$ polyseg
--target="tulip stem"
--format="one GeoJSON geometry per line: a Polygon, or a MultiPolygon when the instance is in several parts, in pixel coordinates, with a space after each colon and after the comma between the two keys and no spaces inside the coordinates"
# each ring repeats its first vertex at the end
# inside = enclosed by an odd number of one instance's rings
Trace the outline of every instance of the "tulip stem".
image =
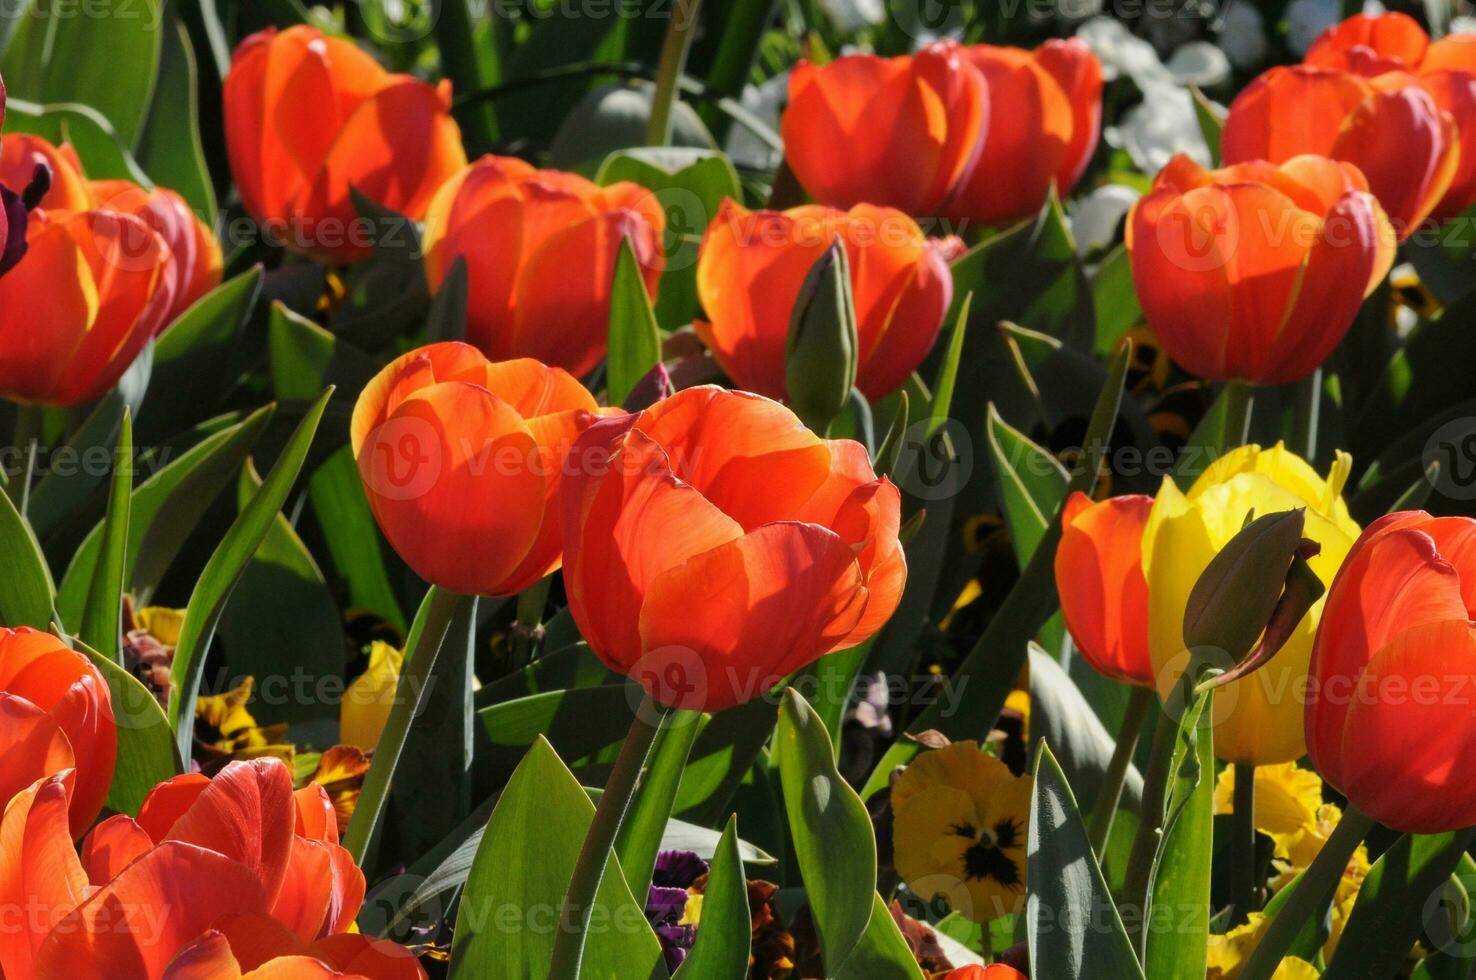
{"type": "Polygon", "coordinates": [[[1125,877],[1121,909],[1124,914],[1124,924],[1141,962],[1143,957],[1148,909],[1148,895],[1154,860],[1161,838],[1172,755],[1178,735],[1178,724],[1166,713],[1159,716],[1155,729],[1148,768],[1144,778],[1139,824],[1133,841],[1125,877]]]}
{"type": "Polygon", "coordinates": [[[433,585],[415,624],[392,705],[342,844],[361,867],[376,833],[391,781],[413,721],[418,715],[434,667],[450,625],[461,605],[472,599],[433,585]]]}
{"type": "Polygon", "coordinates": [[[1092,812],[1089,836],[1093,851],[1100,861],[1105,850],[1120,799],[1127,772],[1138,743],[1142,728],[1153,693],[1150,688],[1133,685],[1115,746],[1092,812]]]}
{"type": "Polygon", "coordinates": [[[1310,463],[1315,460],[1317,450],[1321,395],[1323,375],[1322,368],[1318,367],[1314,372],[1296,384],[1293,411],[1293,436],[1295,450],[1310,463]]]}
{"type": "Polygon", "coordinates": [[[18,466],[6,487],[21,514],[25,515],[31,472],[34,466],[33,459],[34,447],[42,433],[43,413],[39,406],[21,403],[15,406],[14,444],[18,466]]]}
{"type": "Polygon", "coordinates": [[[586,935],[597,894],[618,835],[630,807],[653,746],[670,709],[653,701],[648,694],[644,694],[599,802],[579,854],[562,910],[558,934],[555,938],[548,980],[579,980],[586,935]]]}
{"type": "Polygon", "coordinates": [[[530,663],[542,638],[542,620],[552,581],[552,575],[543,578],[518,594],[516,602],[516,614],[513,636],[514,670],[521,669],[530,663]]]}
{"type": "Polygon", "coordinates": [[[646,144],[652,146],[666,146],[670,140],[672,128],[672,113],[678,92],[678,85],[684,70],[688,53],[695,29],[700,0],[676,0],[673,17],[668,26],[661,53],[646,133],[646,144]]]}
{"type": "Polygon", "coordinates": [[[1269,980],[1308,919],[1328,907],[1354,853],[1375,822],[1350,804],[1345,808],[1342,817],[1308,869],[1290,886],[1293,890],[1286,903],[1271,920],[1240,975],[1240,980],[1269,980]]]}
{"type": "Polygon", "coordinates": [[[1225,386],[1223,393],[1225,405],[1224,412],[1223,443],[1220,448],[1222,453],[1245,444],[1249,437],[1249,429],[1253,405],[1254,389],[1248,383],[1240,381],[1230,381],[1225,386]]]}
{"type": "Polygon", "coordinates": [[[1255,813],[1255,764],[1237,763],[1233,766],[1234,782],[1232,805],[1232,831],[1230,877],[1232,910],[1230,925],[1235,926],[1245,923],[1256,906],[1255,862],[1256,842],[1255,813]]]}

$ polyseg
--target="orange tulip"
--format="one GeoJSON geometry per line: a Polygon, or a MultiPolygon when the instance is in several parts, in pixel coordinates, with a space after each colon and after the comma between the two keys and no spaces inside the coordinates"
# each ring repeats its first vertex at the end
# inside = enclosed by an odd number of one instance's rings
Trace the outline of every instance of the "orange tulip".
{"type": "Polygon", "coordinates": [[[899,211],[862,204],[843,212],[820,206],[751,212],[732,200],[725,200],[703,239],[697,270],[698,292],[708,318],[693,325],[729,377],[741,388],[781,399],[786,397],[786,344],[792,310],[809,269],[839,236],[845,247],[851,271],[859,343],[856,385],[870,400],[880,399],[901,385],[931,349],[952,299],[952,280],[947,261],[951,242],[927,239],[911,219],[899,211]]]}
{"type": "Polygon", "coordinates": [[[0,967],[7,978],[71,976],[148,980],[247,975],[257,977],[333,976],[329,968],[383,980],[423,976],[412,956],[396,946],[347,933],[364,897],[364,877],[336,838],[336,825],[319,814],[328,805],[326,794],[316,785],[294,795],[287,766],[274,758],[230,763],[213,779],[191,773],[162,783],[147,798],[137,820],[119,814],[98,826],[86,841],[80,860],[65,835],[66,801],[72,791],[71,771],[40,779],[13,799],[0,824],[0,904],[25,911],[25,919],[0,933],[0,967]]]}
{"type": "Polygon", "coordinates": [[[54,210],[82,211],[93,207],[93,199],[74,149],[68,143],[58,147],[38,135],[20,133],[11,133],[0,136],[0,182],[16,192],[24,190],[31,182],[38,166],[44,166],[50,171],[50,187],[37,203],[39,207],[54,210]]]}
{"type": "Polygon", "coordinates": [[[92,181],[91,188],[98,208],[130,214],[141,219],[164,240],[171,253],[162,288],[167,288],[172,298],[164,317],[166,327],[199,299],[221,283],[223,259],[220,245],[210,228],[191,209],[179,194],[166,188],[144,189],[128,180],[92,181]]]}
{"type": "Polygon", "coordinates": [[[1385,74],[1412,81],[1431,96],[1437,106],[1453,118],[1459,138],[1459,166],[1448,189],[1433,212],[1435,218],[1447,218],[1460,213],[1476,202],[1476,34],[1453,34],[1433,43],[1418,22],[1404,13],[1392,12],[1374,16],[1359,14],[1327,29],[1308,52],[1303,64],[1349,72],[1377,80],[1385,74]]]}
{"type": "Polygon", "coordinates": [[[874,634],[896,609],[907,573],[898,535],[901,496],[888,479],[876,477],[862,445],[849,440],[819,440],[784,406],[757,395],[706,386],[681,391],[639,414],[603,420],[588,429],[571,452],[561,505],[565,544],[565,582],[573,615],[589,645],[608,666],[639,681],[657,702],[712,712],[760,696],[785,676],[829,652],[853,646],[874,634]]]}
{"type": "Polygon", "coordinates": [[[550,509],[560,486],[567,448],[600,411],[590,393],[565,371],[528,359],[491,363],[477,349],[462,343],[435,343],[392,360],[367,386],[355,406],[350,437],[373,514],[393,547],[425,580],[461,594],[504,595],[517,593],[560,567],[561,531],[550,509]]]}
{"type": "Polygon", "coordinates": [[[1095,503],[1078,491],[1069,498],[1062,513],[1063,534],[1055,556],[1055,575],[1062,611],[1072,638],[1088,663],[1103,675],[1127,683],[1151,687],[1156,682],[1148,648],[1148,588],[1142,567],[1142,537],[1154,499],[1145,495],[1122,495],[1095,503]]]}
{"type": "Polygon", "coordinates": [[[1223,130],[1223,158],[1230,164],[1264,159],[1278,164],[1303,154],[1323,155],[1358,166],[1403,240],[1436,210],[1451,188],[1460,164],[1461,146],[1454,118],[1412,75],[1396,70],[1369,77],[1314,66],[1275,67],[1249,84],[1233,102],[1223,130]]]}
{"type": "Polygon", "coordinates": [[[1476,632],[1476,521],[1462,517],[1434,518],[1421,511],[1390,513],[1369,526],[1354,545],[1329,590],[1311,661],[1312,689],[1305,708],[1306,746],[1319,772],[1365,814],[1394,829],[1414,833],[1438,833],[1476,824],[1476,788],[1465,775],[1476,753],[1476,725],[1470,710],[1470,692],[1476,681],[1476,632]]]}
{"type": "Polygon", "coordinates": [[[788,106],[780,122],[788,167],[818,203],[846,209],[864,202],[897,208],[913,215],[934,215],[974,169],[989,122],[987,85],[961,48],[950,42],[934,44],[911,56],[884,58],[868,55],[847,55],[820,67],[802,59],[790,74],[788,106]]]}
{"type": "Polygon", "coordinates": [[[1182,154],[1174,158],[1156,178],[1153,191],[1138,202],[1129,216],[1126,239],[1136,288],[1145,316],[1167,353],[1187,371],[1206,379],[1278,384],[1306,376],[1328,356],[1346,332],[1363,299],[1385,275],[1393,261],[1393,232],[1357,168],[1315,156],[1295,157],[1278,166],[1258,161],[1209,172],[1182,154]]]}
{"type": "Polygon", "coordinates": [[[65,406],[96,400],[111,388],[164,323],[173,297],[166,283],[171,255],[168,244],[141,219],[114,211],[37,211],[29,216],[27,256],[0,281],[0,394],[18,401],[65,406]]]}
{"type": "Polygon", "coordinates": [[[359,220],[349,192],[351,186],[370,200],[410,218],[421,220],[436,188],[467,163],[457,127],[450,114],[450,83],[432,86],[405,75],[391,74],[348,40],[326,36],[311,26],[297,25],[282,31],[270,28],[247,37],[237,48],[223,87],[226,141],[233,172],[246,210],[293,250],[335,262],[349,262],[367,256],[377,231],[359,220]]]}
{"type": "Polygon", "coordinates": [[[941,975],[941,980],[1028,980],[1027,976],[1013,967],[1003,963],[995,963],[987,965],[972,965],[955,968],[941,975]]]}
{"type": "Polygon", "coordinates": [[[986,80],[990,108],[982,152],[971,176],[957,190],[946,206],[949,215],[995,225],[1031,216],[1041,209],[1053,184],[1062,195],[1076,183],[1094,151],[1100,132],[1102,77],[1101,64],[1082,41],[1052,41],[1033,52],[1015,48],[976,44],[963,50],[986,80]]]}
{"type": "Polygon", "coordinates": [[[73,651],[53,635],[28,628],[0,629],[0,713],[6,720],[0,724],[0,742],[6,743],[0,759],[0,801],[7,800],[37,779],[75,766],[77,772],[71,806],[70,825],[73,836],[79,837],[101,810],[112,782],[117,745],[117,736],[109,688],[97,668],[83,654],[73,651]]]}
{"type": "Polygon", "coordinates": [[[664,265],[660,242],[665,229],[665,212],[653,193],[629,181],[601,187],[575,174],[537,169],[516,158],[485,156],[451,178],[437,192],[427,214],[424,237],[426,274],[432,290],[438,290],[457,257],[465,260],[469,277],[467,339],[496,361],[529,356],[582,377],[606,356],[611,286],[621,241],[629,241],[649,293],[654,297],[664,265]]]}

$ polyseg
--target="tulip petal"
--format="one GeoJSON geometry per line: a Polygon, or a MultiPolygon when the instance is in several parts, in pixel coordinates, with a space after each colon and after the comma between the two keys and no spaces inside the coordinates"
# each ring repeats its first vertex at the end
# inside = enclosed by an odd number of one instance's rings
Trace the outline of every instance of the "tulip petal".
{"type": "Polygon", "coordinates": [[[291,856],[282,885],[271,907],[271,916],[289,929],[303,942],[312,942],[322,931],[333,892],[334,877],[330,846],[322,842],[294,836],[291,845],[291,856]]]}
{"type": "Polygon", "coordinates": [[[162,980],[240,980],[242,974],[228,941],[222,933],[213,929],[207,931],[183,948],[170,962],[165,970],[162,980]]]}
{"type": "Polygon", "coordinates": [[[24,191],[31,182],[39,165],[47,166],[51,175],[51,186],[36,206],[49,211],[82,211],[92,207],[92,196],[86,182],[75,163],[75,156],[63,151],[41,136],[12,132],[0,136],[0,181],[16,193],[24,191]]]}
{"type": "Polygon", "coordinates": [[[124,814],[117,814],[103,821],[91,830],[83,842],[81,861],[92,885],[101,886],[112,880],[134,861],[153,848],[155,841],[134,819],[124,814]]]}
{"type": "Polygon", "coordinates": [[[1078,38],[1048,40],[1037,49],[1034,55],[1042,67],[1051,74],[1066,93],[1071,104],[1073,117],[1072,135],[1065,157],[1056,176],[1057,186],[1062,196],[1077,183],[1095,152],[1100,137],[1102,106],[1103,75],[1101,63],[1085,42],[1078,38]]]}
{"type": "Polygon", "coordinates": [[[1095,504],[1079,491],[1068,500],[1062,516],[1063,534],[1055,556],[1055,575],[1066,624],[1084,657],[1102,674],[1128,683],[1153,685],[1154,677],[1148,650],[1148,586],[1142,570],[1142,533],[1152,508],[1153,498],[1143,495],[1117,496],[1095,504]]]}
{"type": "Polygon", "coordinates": [[[908,276],[880,333],[868,333],[862,337],[856,385],[870,400],[877,401],[901,387],[926,357],[936,341],[953,297],[952,273],[940,247],[928,242],[908,276]]]}
{"type": "Polygon", "coordinates": [[[202,773],[192,772],[176,776],[159,784],[148,794],[140,808],[137,820],[140,826],[157,843],[166,839],[174,825],[189,809],[210,784],[210,779],[202,773]]]}
{"type": "Polygon", "coordinates": [[[343,973],[361,975],[372,980],[419,980],[426,975],[417,959],[403,947],[394,943],[357,934],[342,933],[321,939],[310,947],[310,954],[343,973]]]}
{"type": "Polygon", "coordinates": [[[0,799],[8,800],[38,780],[72,768],[76,765],[73,748],[64,732],[47,712],[23,697],[0,691],[0,799]]]}
{"type": "Polygon", "coordinates": [[[1304,154],[1330,155],[1345,120],[1371,92],[1369,84],[1355,76],[1308,67],[1274,68],[1255,79],[1233,101],[1223,129],[1223,155],[1227,164],[1263,159],[1276,163],[1304,154]]]}
{"type": "Polygon", "coordinates": [[[43,778],[11,795],[0,823],[0,907],[6,911],[6,928],[0,930],[0,973],[7,977],[23,978],[37,975],[34,969],[36,952],[51,929],[83,901],[87,891],[87,878],[73,848],[68,821],[71,773],[67,771],[43,778]]]}
{"type": "Polygon", "coordinates": [[[786,522],[768,524],[658,574],[651,584],[640,612],[640,634],[644,653],[633,675],[657,700],[675,707],[698,707],[714,712],[762,694],[786,675],[834,648],[855,626],[864,611],[866,590],[850,547],[832,531],[812,524],[786,522]],[[753,651],[762,651],[762,660],[753,661],[753,651]]]}
{"type": "Polygon", "coordinates": [[[22,401],[56,402],[56,394],[66,383],[70,355],[97,317],[100,298],[80,244],[73,239],[63,221],[50,219],[33,211],[27,232],[29,247],[24,260],[0,278],[0,309],[31,311],[24,323],[8,321],[0,340],[0,378],[4,378],[5,396],[22,401]]]}
{"type": "Polygon", "coordinates": [[[227,764],[174,824],[164,839],[202,846],[232,859],[254,872],[269,902],[275,899],[283,883],[291,856],[296,809],[292,794],[291,776],[286,766],[278,760],[265,758],[227,764]]]}
{"type": "Polygon", "coordinates": [[[1419,65],[1422,72],[1426,73],[1444,70],[1459,72],[1476,73],[1476,35],[1469,33],[1453,33],[1431,44],[1419,65]]]}
{"type": "Polygon", "coordinates": [[[1378,15],[1356,14],[1325,30],[1307,51],[1303,64],[1349,71],[1356,59],[1349,59],[1355,49],[1362,49],[1365,56],[1375,56],[1382,61],[1412,67],[1420,65],[1430,45],[1429,37],[1416,20],[1404,13],[1391,12],[1378,15]]]}
{"type": "Polygon", "coordinates": [[[322,785],[313,782],[295,792],[296,816],[295,832],[298,836],[334,844],[340,842],[335,811],[331,799],[322,785]]]}
{"type": "Polygon", "coordinates": [[[1476,201],[1476,64],[1469,70],[1424,72],[1419,79],[1420,87],[1430,94],[1439,109],[1450,114],[1455,121],[1459,140],[1458,165],[1449,188],[1431,215],[1438,220],[1456,217],[1476,201]]]}
{"type": "Polygon", "coordinates": [[[1445,195],[1455,177],[1459,163],[1459,144],[1451,118],[1440,111],[1427,91],[1411,86],[1371,95],[1348,117],[1329,154],[1355,164],[1366,175],[1370,188],[1404,239],[1413,232],[1445,195]]]}

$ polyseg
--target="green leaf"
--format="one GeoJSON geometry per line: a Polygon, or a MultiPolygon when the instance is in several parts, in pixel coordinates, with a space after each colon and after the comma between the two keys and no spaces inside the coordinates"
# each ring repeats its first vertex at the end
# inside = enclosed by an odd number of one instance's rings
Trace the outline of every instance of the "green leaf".
{"type": "Polygon", "coordinates": [[[254,553],[269,532],[298,475],[332,391],[330,387],[304,416],[262,485],[229,528],[207,562],[191,594],[172,665],[168,713],[176,734],[181,757],[187,756],[192,745],[195,703],[208,649],[226,603],[254,553]]]}
{"type": "Polygon", "coordinates": [[[102,549],[95,567],[78,633],[80,640],[110,659],[121,664],[121,622],[132,485],[133,449],[131,416],[126,406],[123,411],[117,448],[114,457],[113,476],[103,526],[102,549]]]}
{"type": "Polygon", "coordinates": [[[1124,980],[1144,977],[1092,850],[1074,796],[1048,746],[1042,741],[1036,757],[1034,792],[1029,823],[1027,874],[1026,932],[1033,974],[1060,980],[1085,980],[1101,976],[1124,980]]]}
{"type": "Polygon", "coordinates": [[[811,906],[825,962],[833,973],[865,934],[873,913],[877,869],[874,834],[865,804],[837,770],[831,740],[819,716],[794,689],[786,689],[780,710],[775,750],[793,844],[811,906]]]}
{"type": "MultiPolygon", "coordinates": [[[[97,491],[103,480],[103,468],[90,465],[51,468],[32,488],[28,500],[26,516],[38,538],[54,548],[59,534],[68,528],[68,522],[97,491]]],[[[64,444],[52,447],[52,460],[88,460],[100,451],[110,455],[116,443],[125,402],[118,390],[114,389],[102,397],[77,427],[68,434],[64,444]]]]}
{"type": "Polygon", "coordinates": [[[217,203],[201,139],[197,63],[188,33],[178,17],[171,13],[164,24],[158,78],[151,107],[137,145],[137,159],[157,184],[176,190],[207,225],[214,225],[217,213],[217,203]]]}
{"type": "Polygon", "coordinates": [[[929,435],[937,432],[949,418],[973,299],[971,292],[964,296],[954,320],[947,347],[932,388],[932,398],[929,407],[929,435]]]}
{"type": "Polygon", "coordinates": [[[512,770],[531,744],[539,738],[548,740],[563,757],[578,760],[621,741],[627,731],[632,694],[624,683],[595,687],[554,691],[511,700],[478,710],[477,715],[482,734],[476,751],[477,765],[483,778],[500,781],[512,770]]]}
{"type": "Polygon", "coordinates": [[[1189,87],[1197,123],[1210,153],[1213,166],[1219,166],[1222,158],[1223,129],[1225,122],[1225,112],[1211,103],[1196,84],[1189,87]]]}
{"type": "MultiPolygon", "coordinates": [[[[137,486],[131,499],[128,537],[128,587],[139,605],[146,605],[169,566],[219,492],[231,479],[275,409],[267,405],[236,425],[209,436],[137,486]]],[[[97,525],[83,542],[64,575],[58,598],[58,609],[64,622],[79,622],[101,548],[102,524],[97,525]]]]}
{"type": "Polygon", "coordinates": [[[1131,262],[1125,245],[1118,245],[1103,258],[1090,282],[1096,318],[1096,330],[1093,348],[1098,357],[1108,357],[1123,337],[1144,319],[1132,277],[1131,262]]]}
{"type": "Polygon", "coordinates": [[[640,272],[640,268],[628,241],[622,241],[611,290],[607,376],[610,405],[621,405],[639,381],[659,362],[661,354],[660,332],[640,272]]]}
{"type": "Polygon", "coordinates": [[[738,849],[735,816],[729,819],[711,864],[708,882],[704,893],[702,923],[693,947],[673,976],[673,980],[747,980],[751,940],[751,921],[744,870],[738,849]]]}
{"type": "Polygon", "coordinates": [[[1455,870],[1467,848],[1476,842],[1476,827],[1435,835],[1404,835],[1373,864],[1360,889],[1335,953],[1324,975],[1329,980],[1351,980],[1355,978],[1396,975],[1425,924],[1423,920],[1426,900],[1455,870]]]}
{"type": "Polygon", "coordinates": [[[111,122],[93,106],[62,100],[47,103],[11,98],[7,101],[6,130],[40,135],[57,144],[67,142],[73,146],[89,179],[127,179],[151,189],[153,184],[111,122]]]}
{"type": "Polygon", "coordinates": [[[850,703],[856,679],[865,665],[874,642],[874,637],[861,644],[825,655],[804,669],[795,679],[792,684],[803,691],[813,691],[812,706],[824,723],[833,744],[839,745],[845,712],[850,703]]]}
{"type": "Polygon", "coordinates": [[[1189,977],[1205,973],[1209,928],[1210,875],[1213,846],[1213,798],[1215,777],[1211,704],[1212,690],[1206,690],[1182,713],[1170,765],[1163,833],[1154,862],[1149,913],[1145,921],[1146,967],[1155,976],[1189,977]],[[1154,908],[1168,911],[1166,915],[1153,915],[1154,908]]]}
{"type": "Polygon", "coordinates": [[[993,468],[1005,519],[1020,568],[1026,567],[1043,538],[1050,523],[1064,501],[1069,475],[1052,454],[1006,423],[991,403],[989,407],[988,428],[989,444],[996,464],[993,468]]]}
{"type": "MultiPolygon", "coordinates": [[[[218,626],[232,679],[253,676],[257,683],[252,712],[260,723],[296,722],[315,717],[338,717],[338,700],[323,698],[317,693],[344,676],[345,646],[342,619],[314,558],[287,519],[278,512],[242,573],[218,626]]],[[[238,513],[243,513],[263,484],[250,459],[241,469],[236,492],[238,513]]]]}
{"type": "Polygon", "coordinates": [[[0,491],[0,567],[6,570],[0,576],[0,623],[11,627],[28,626],[47,631],[56,615],[53,605],[55,591],[51,575],[40,547],[31,528],[6,492],[0,491]]]}
{"type": "MultiPolygon", "coordinates": [[[[540,980],[547,975],[562,905],[585,834],[593,820],[594,805],[546,740],[539,738],[519,764],[490,817],[463,891],[456,920],[449,975],[454,980],[495,977],[510,980],[540,980]]],[[[643,980],[666,977],[660,945],[626,884],[617,859],[612,854],[601,881],[592,918],[608,927],[589,930],[581,975],[586,980],[643,980]]]]}
{"type": "MultiPolygon", "coordinates": [[[[1035,644],[1030,644],[1029,659],[1030,731],[1032,741],[1044,740],[1053,747],[1054,755],[1073,786],[1080,791],[1082,800],[1095,803],[1115,747],[1115,740],[1097,714],[1099,706],[1088,699],[1055,658],[1035,644]]],[[[1120,805],[1136,812],[1142,796],[1142,776],[1130,766],[1124,780],[1120,805]]]]}
{"type": "Polygon", "coordinates": [[[873,908],[867,927],[858,944],[835,972],[836,980],[925,980],[916,959],[882,898],[873,891],[873,908]]]}
{"type": "Polygon", "coordinates": [[[466,335],[469,281],[465,256],[457,255],[431,300],[426,319],[427,342],[465,341],[466,335]]]}
{"type": "Polygon", "coordinates": [[[163,711],[154,694],[129,672],[108,657],[75,640],[73,645],[91,660],[108,684],[118,737],[118,746],[113,777],[106,802],[110,809],[135,817],[145,798],[155,786],[181,772],[183,768],[177,755],[173,735],[163,711]]]}
{"type": "Polygon", "coordinates": [[[92,0],[84,10],[66,0],[33,0],[32,9],[12,38],[1,64],[8,87],[19,97],[46,102],[75,102],[90,105],[111,121],[125,146],[134,144],[151,101],[158,69],[162,34],[160,0],[92,0]]]}
{"type": "Polygon", "coordinates": [[[647,760],[645,773],[617,834],[615,851],[634,894],[645,894],[650,885],[652,875],[690,751],[703,725],[703,716],[699,711],[672,711],[664,720],[647,760]]]}
{"type": "Polygon", "coordinates": [[[186,422],[204,418],[219,402],[231,384],[232,356],[259,297],[263,279],[262,266],[256,265],[202,297],[179,317],[156,341],[151,382],[141,411],[140,439],[159,441],[180,430],[186,422]]]}

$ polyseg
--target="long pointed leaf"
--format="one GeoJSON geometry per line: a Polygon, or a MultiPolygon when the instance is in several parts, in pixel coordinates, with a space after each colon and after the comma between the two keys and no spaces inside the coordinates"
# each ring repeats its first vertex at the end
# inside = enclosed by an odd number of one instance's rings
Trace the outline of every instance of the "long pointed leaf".
{"type": "Polygon", "coordinates": [[[736,816],[729,819],[712,862],[707,886],[704,893],[702,924],[692,949],[682,964],[673,975],[673,980],[744,980],[748,976],[751,941],[751,922],[745,877],[737,843],[736,816]]]}
{"type": "Polygon", "coordinates": [[[44,630],[49,627],[55,615],[53,608],[54,588],[50,572],[34,533],[7,493],[0,492],[0,567],[5,571],[0,576],[0,624],[13,627],[28,626],[44,630]]]}
{"type": "Polygon", "coordinates": [[[105,656],[121,664],[121,611],[126,569],[128,529],[132,490],[132,432],[131,413],[124,407],[115,458],[112,483],[103,527],[102,550],[95,568],[78,634],[81,640],[105,656]]]}

